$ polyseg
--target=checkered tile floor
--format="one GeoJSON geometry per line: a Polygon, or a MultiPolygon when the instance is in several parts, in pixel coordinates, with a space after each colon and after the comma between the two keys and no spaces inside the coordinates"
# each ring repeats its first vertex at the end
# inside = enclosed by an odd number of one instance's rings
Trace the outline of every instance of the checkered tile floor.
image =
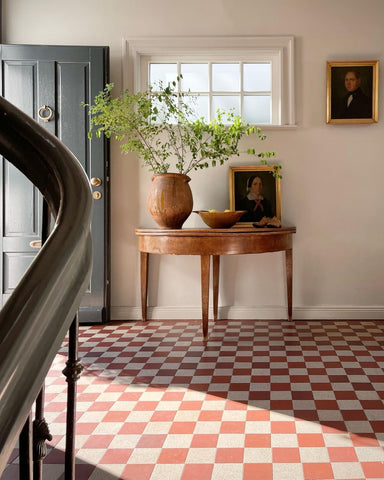
{"type": "MultiPolygon", "coordinates": [[[[114,322],[104,326],[81,327],[79,352],[85,369],[78,383],[76,480],[161,480],[321,480],[384,479],[384,322],[364,321],[317,321],[288,323],[284,321],[221,321],[212,326],[207,344],[202,341],[200,321],[152,321],[146,322],[114,322]]],[[[66,344],[54,361],[46,383],[46,416],[53,437],[45,463],[45,480],[62,479],[65,424],[66,384],[61,374],[66,358],[66,344]]],[[[17,450],[1,480],[17,479],[17,450]]]]}

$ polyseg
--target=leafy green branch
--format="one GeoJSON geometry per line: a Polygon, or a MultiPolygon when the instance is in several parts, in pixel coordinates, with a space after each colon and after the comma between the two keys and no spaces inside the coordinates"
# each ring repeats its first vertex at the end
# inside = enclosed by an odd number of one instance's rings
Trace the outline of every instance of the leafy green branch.
{"type": "MultiPolygon", "coordinates": [[[[176,81],[166,86],[160,82],[147,90],[132,94],[127,89],[115,98],[112,97],[113,83],[109,84],[96,96],[92,105],[82,104],[88,107],[91,116],[89,138],[93,131],[97,137],[104,135],[108,138],[114,138],[120,142],[122,153],[135,152],[144,166],[155,173],[167,173],[172,164],[178,173],[187,174],[191,171],[222,165],[233,155],[239,156],[239,143],[242,138],[254,134],[261,142],[265,138],[260,129],[246,123],[241,117],[230,112],[217,111],[216,118],[207,123],[203,118],[196,118],[196,111],[190,106],[191,94],[177,92],[177,83],[183,78],[179,76],[176,81]]],[[[266,164],[275,156],[274,152],[257,153],[252,147],[247,153],[255,155],[260,159],[262,164],[266,164]]],[[[273,174],[281,177],[279,166],[275,164],[273,174]]]]}

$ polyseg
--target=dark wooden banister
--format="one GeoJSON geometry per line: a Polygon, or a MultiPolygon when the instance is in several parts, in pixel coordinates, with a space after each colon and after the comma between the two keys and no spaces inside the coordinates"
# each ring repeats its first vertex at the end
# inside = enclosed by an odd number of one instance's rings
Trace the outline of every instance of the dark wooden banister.
{"type": "Polygon", "coordinates": [[[74,318],[90,279],[92,252],[90,225],[92,209],[92,195],[87,177],[79,162],[65,146],[36,122],[0,96],[0,154],[24,173],[43,195],[56,221],[54,229],[0,313],[0,476],[4,468],[55,356],[74,318]]]}

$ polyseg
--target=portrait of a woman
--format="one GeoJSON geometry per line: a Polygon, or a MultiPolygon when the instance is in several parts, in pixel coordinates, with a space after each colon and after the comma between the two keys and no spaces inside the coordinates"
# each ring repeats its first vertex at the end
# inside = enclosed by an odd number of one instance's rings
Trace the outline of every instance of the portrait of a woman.
{"type": "Polygon", "coordinates": [[[247,191],[245,196],[239,203],[239,209],[248,211],[241,218],[241,222],[258,222],[264,217],[272,217],[273,215],[271,205],[267,198],[264,197],[263,192],[263,182],[261,176],[254,174],[249,177],[247,181],[247,191]]]}
{"type": "Polygon", "coordinates": [[[270,219],[276,216],[281,222],[281,205],[280,182],[280,177],[274,175],[275,171],[274,166],[266,165],[234,165],[229,167],[229,183],[230,209],[235,210],[244,210],[245,212],[238,223],[247,226],[259,222],[264,219],[270,219]]]}

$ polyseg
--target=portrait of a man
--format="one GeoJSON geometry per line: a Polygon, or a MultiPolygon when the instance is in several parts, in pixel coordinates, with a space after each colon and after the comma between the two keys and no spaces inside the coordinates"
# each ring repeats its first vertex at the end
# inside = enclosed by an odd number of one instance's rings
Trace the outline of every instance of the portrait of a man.
{"type": "Polygon", "coordinates": [[[372,123],[377,121],[377,61],[372,62],[356,62],[352,63],[344,62],[327,62],[327,123],[372,123]]]}

